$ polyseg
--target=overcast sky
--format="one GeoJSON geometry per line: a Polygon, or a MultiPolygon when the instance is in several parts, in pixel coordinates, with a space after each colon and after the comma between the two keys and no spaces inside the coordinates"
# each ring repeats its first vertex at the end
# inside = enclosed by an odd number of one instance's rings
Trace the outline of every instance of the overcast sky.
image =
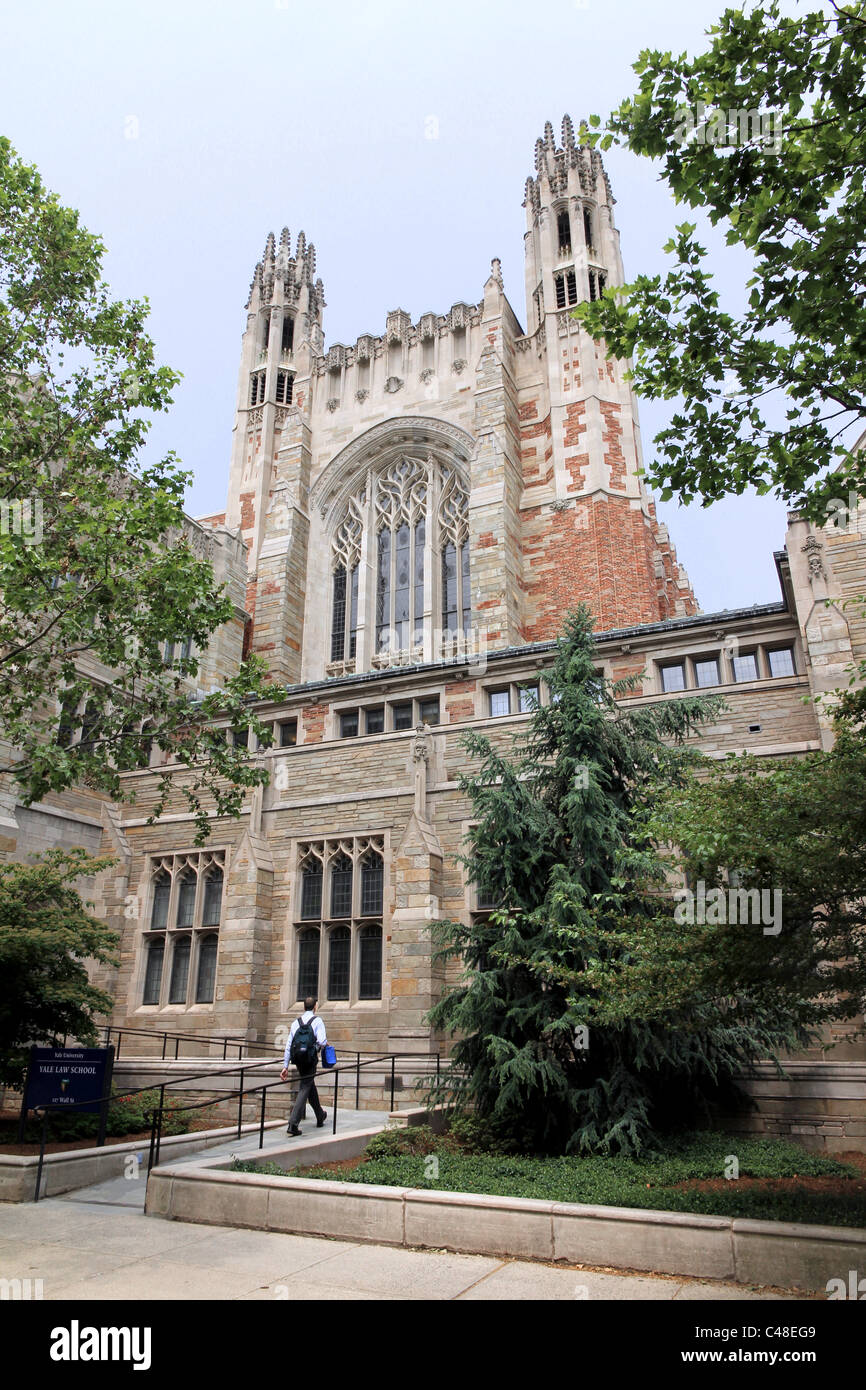
{"type": "MultiPolygon", "coordinates": [[[[159,359],[184,373],[172,408],[153,428],[152,445],[176,451],[195,478],[187,506],[195,516],[224,509],[245,300],[268,231],[304,230],[317,247],[317,272],[324,280],[326,344],[383,331],[389,309],[444,312],[457,300],[479,301],[493,255],[501,258],[507,296],[524,324],[522,192],[545,119],[559,136],[562,115],[605,114],[636,87],[631,65],[642,47],[695,51],[724,6],[720,0],[498,0],[441,0],[421,5],[405,0],[332,0],[326,5],[285,0],[126,0],[33,0],[4,10],[0,130],[107,246],[106,275],[118,297],[148,297],[159,359]]],[[[705,508],[658,507],[706,612],[772,601],[780,597],[772,555],[785,541],[785,508],[773,499],[747,497],[705,508]]],[[[663,267],[662,246],[676,222],[686,220],[648,162],[613,150],[605,158],[613,185],[627,277],[663,267]]],[[[725,303],[740,305],[745,265],[712,236],[725,303]]],[[[645,454],[652,457],[652,436],[668,421],[668,406],[641,404],[645,454]]]]}

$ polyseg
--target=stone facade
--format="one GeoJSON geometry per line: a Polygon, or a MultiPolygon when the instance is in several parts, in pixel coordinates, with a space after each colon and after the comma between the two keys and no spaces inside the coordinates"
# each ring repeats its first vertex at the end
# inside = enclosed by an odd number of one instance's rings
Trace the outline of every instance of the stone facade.
{"type": "MultiPolygon", "coordinates": [[[[432,958],[431,923],[481,909],[458,861],[470,813],[457,781],[466,764],[459,737],[472,728],[502,740],[527,721],[525,687],[548,699],[543,677],[565,609],[583,599],[596,615],[598,666],[610,677],[639,676],[633,700],[655,701],[698,686],[724,694],[729,710],[703,738],[706,751],[796,755],[829,745],[828,720],[803,698],[847,683],[844,667],[866,651],[866,627],[845,601],[866,589],[864,534],[820,532],[793,514],[785,549],[777,555],[780,601],[731,612],[703,615],[641,477],[640,431],[625,363],[611,363],[568,313],[573,304],[624,281],[611,190],[599,156],[576,145],[567,117],[558,147],[548,125],[526,187],[526,329],[509,303],[496,258],[479,301],[412,318],[400,309],[387,313],[384,332],[324,348],[322,282],[307,238],[269,237],[247,301],[226,513],[198,523],[198,531],[238,588],[238,621],[206,658],[207,681],[218,684],[240,658],[242,642],[266,659],[278,694],[258,713],[274,727],[273,745],[252,751],[272,776],[236,821],[215,822],[205,858],[193,847],[194,824],[179,804],[152,827],[146,821],[157,794],[151,770],[129,774],[137,802],[120,810],[59,797],[55,817],[68,841],[70,815],[79,814],[81,843],[112,849],[120,863],[97,889],[100,907],[122,931],[121,962],[112,981],[115,1025],[280,1043],[308,987],[315,988],[337,1050],[424,1053],[445,1043],[425,1024],[425,1013],[455,974],[432,958]]],[[[33,847],[43,844],[45,807],[29,812],[33,847]]],[[[857,1062],[864,1050],[843,1041],[833,1058],[857,1062]]]]}

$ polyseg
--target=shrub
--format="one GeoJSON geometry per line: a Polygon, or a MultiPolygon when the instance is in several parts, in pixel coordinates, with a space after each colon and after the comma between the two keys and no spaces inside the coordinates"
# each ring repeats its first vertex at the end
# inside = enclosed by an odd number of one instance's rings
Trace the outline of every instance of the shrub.
{"type": "Polygon", "coordinates": [[[442,1136],[437,1136],[429,1126],[407,1126],[387,1129],[376,1135],[369,1141],[365,1153],[365,1159],[386,1159],[396,1155],[423,1156],[442,1150],[443,1146],[454,1147],[442,1136]]]}

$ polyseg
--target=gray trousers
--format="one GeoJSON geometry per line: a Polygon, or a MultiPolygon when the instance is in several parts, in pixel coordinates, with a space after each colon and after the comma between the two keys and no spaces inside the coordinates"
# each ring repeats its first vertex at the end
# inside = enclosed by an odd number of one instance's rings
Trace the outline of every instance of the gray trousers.
{"type": "Polygon", "coordinates": [[[312,1106],[318,1122],[322,1122],[325,1116],[325,1112],[321,1105],[315,1083],[316,1065],[312,1070],[300,1075],[300,1083],[298,1095],[289,1119],[289,1128],[296,1128],[304,1115],[308,1101],[312,1106]]]}

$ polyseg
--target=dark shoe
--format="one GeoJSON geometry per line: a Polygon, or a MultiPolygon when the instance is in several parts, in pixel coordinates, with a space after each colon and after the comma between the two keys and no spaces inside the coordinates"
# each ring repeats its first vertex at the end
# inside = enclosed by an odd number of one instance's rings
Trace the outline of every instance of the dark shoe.
{"type": "Polygon", "coordinates": [[[291,1126],[287,1128],[287,1134],[293,1136],[300,1136],[302,1132],[299,1127],[291,1127],[291,1126]]]}
{"type": "Polygon", "coordinates": [[[317,1128],[321,1128],[325,1125],[327,1118],[327,1112],[323,1110],[322,1117],[317,1122],[317,1128]]]}

